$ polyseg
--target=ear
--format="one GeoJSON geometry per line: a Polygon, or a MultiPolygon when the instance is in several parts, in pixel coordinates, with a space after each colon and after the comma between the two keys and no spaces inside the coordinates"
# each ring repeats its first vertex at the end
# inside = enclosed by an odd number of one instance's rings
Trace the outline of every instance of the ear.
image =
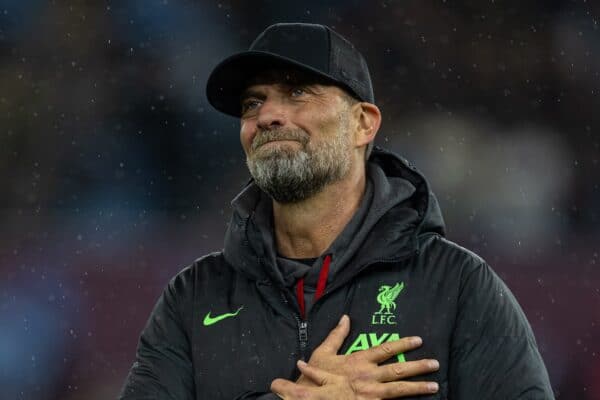
{"type": "Polygon", "coordinates": [[[356,147],[360,147],[365,146],[374,140],[381,124],[381,113],[378,107],[371,103],[361,102],[354,105],[354,113],[357,123],[357,128],[355,132],[355,143],[356,147]]]}

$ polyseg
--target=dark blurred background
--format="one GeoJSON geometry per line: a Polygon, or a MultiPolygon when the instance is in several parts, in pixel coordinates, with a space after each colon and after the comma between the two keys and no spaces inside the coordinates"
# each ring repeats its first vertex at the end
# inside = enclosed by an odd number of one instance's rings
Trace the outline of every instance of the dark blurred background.
{"type": "Polygon", "coordinates": [[[238,138],[238,120],[217,114],[208,104],[203,91],[210,70],[223,58],[246,47],[269,23],[296,21],[326,23],[347,37],[364,53],[372,72],[376,98],[385,118],[376,142],[410,159],[430,180],[446,218],[449,238],[481,254],[514,291],[533,327],[556,394],[559,399],[600,399],[600,110],[600,2],[545,0],[466,1],[426,0],[384,1],[194,1],[170,0],[74,1],[7,0],[0,2],[0,342],[0,399],[115,399],[133,360],[138,336],[154,304],[170,277],[201,255],[221,248],[230,210],[230,202],[248,177],[238,138]]]}

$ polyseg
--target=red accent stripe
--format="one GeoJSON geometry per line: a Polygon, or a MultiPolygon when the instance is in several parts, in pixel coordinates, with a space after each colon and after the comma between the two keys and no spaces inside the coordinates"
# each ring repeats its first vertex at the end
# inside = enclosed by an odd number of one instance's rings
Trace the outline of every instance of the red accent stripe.
{"type": "Polygon", "coordinates": [[[320,272],[314,297],[314,301],[318,300],[324,293],[327,281],[330,263],[331,261],[331,256],[327,255],[324,261],[320,272]]]}
{"type": "Polygon", "coordinates": [[[296,285],[296,294],[298,302],[300,309],[301,316],[304,321],[305,317],[305,311],[304,290],[304,278],[299,278],[296,285]]]}
{"type": "MultiPolygon", "coordinates": [[[[313,303],[317,301],[324,293],[326,286],[329,270],[331,259],[331,255],[327,255],[324,260],[320,271],[315,294],[314,293],[313,303]]],[[[305,318],[305,311],[304,288],[304,278],[299,278],[296,284],[296,294],[300,310],[301,316],[304,321],[305,318]]]]}

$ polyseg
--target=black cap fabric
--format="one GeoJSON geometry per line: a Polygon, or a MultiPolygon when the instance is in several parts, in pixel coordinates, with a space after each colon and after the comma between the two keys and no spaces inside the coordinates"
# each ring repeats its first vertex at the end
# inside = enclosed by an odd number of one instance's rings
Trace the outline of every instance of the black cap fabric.
{"type": "Polygon", "coordinates": [[[241,117],[240,97],[248,81],[261,71],[280,68],[296,68],[314,74],[341,87],[362,101],[374,103],[373,89],[366,61],[350,42],[328,27],[323,25],[300,23],[281,23],[270,26],[258,36],[247,51],[230,56],[215,67],[208,79],[206,92],[209,103],[218,110],[232,116],[241,117]]]}

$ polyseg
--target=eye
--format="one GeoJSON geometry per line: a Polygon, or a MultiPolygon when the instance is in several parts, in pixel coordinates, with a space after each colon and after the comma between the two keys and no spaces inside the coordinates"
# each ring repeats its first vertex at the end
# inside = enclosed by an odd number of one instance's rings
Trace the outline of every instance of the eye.
{"type": "Polygon", "coordinates": [[[244,114],[249,111],[251,111],[257,108],[261,103],[259,100],[251,98],[251,99],[244,100],[242,103],[242,114],[244,114]]]}
{"type": "Polygon", "coordinates": [[[306,89],[302,87],[296,87],[291,90],[291,96],[294,97],[298,97],[303,95],[307,93],[306,89]]]}

